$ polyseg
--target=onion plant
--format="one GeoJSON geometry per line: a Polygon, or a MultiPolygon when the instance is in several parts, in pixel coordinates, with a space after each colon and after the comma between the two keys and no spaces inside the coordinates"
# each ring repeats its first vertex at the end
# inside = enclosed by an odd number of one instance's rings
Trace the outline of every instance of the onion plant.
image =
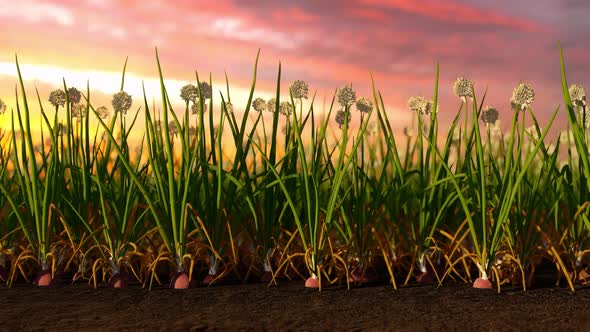
{"type": "MultiPolygon", "coordinates": [[[[13,249],[18,243],[17,239],[19,227],[16,218],[13,217],[7,201],[7,196],[3,194],[0,197],[0,235],[0,262],[0,282],[6,282],[8,278],[8,274],[6,262],[11,259],[14,253],[13,249]]],[[[8,167],[10,160],[9,148],[11,144],[11,140],[12,136],[7,135],[6,131],[0,129],[0,184],[7,188],[12,188],[12,180],[9,176],[8,171],[8,167]]],[[[4,108],[0,113],[5,113],[4,108]]],[[[7,106],[2,104],[0,108],[7,106]]]]}
{"type": "Polygon", "coordinates": [[[589,251],[588,242],[590,238],[590,214],[588,201],[590,201],[590,165],[588,153],[587,109],[585,101],[585,93],[576,91],[582,89],[573,85],[570,92],[567,81],[563,51],[560,44],[561,87],[568,120],[568,133],[570,130],[573,138],[567,137],[568,147],[568,163],[562,169],[564,195],[567,203],[564,207],[559,207],[563,212],[562,216],[555,211],[555,223],[556,237],[548,241],[552,256],[559,264],[572,290],[575,279],[587,279],[588,275],[584,270],[588,264],[585,257],[589,251]],[[561,257],[561,252],[565,253],[565,262],[561,257]],[[560,222],[561,217],[566,220],[560,222]]]}
{"type": "MultiPolygon", "coordinates": [[[[490,287],[488,277],[493,270],[496,275],[496,280],[500,280],[497,269],[493,264],[504,237],[504,232],[508,232],[507,236],[514,237],[514,228],[506,227],[510,223],[515,223],[519,220],[511,216],[516,198],[519,193],[528,169],[536,155],[557,113],[557,109],[553,114],[547,126],[532,149],[526,156],[526,160],[521,164],[521,158],[523,134],[517,131],[520,112],[525,110],[532,113],[530,106],[530,100],[520,102],[514,112],[510,137],[510,141],[498,185],[501,191],[492,196],[487,185],[489,179],[486,170],[488,166],[485,162],[483,145],[479,125],[479,117],[481,110],[481,105],[478,109],[475,93],[473,91],[473,111],[472,126],[474,134],[475,153],[476,157],[473,162],[466,164],[466,176],[463,188],[459,183],[458,174],[454,174],[447,165],[443,164],[451,178],[452,182],[462,206],[468,225],[468,229],[475,252],[472,257],[481,277],[474,283],[476,287],[490,287]],[[466,199],[464,191],[474,193],[474,199],[466,199]],[[517,139],[517,146],[513,146],[517,139]],[[490,200],[491,196],[495,200],[490,200]]],[[[513,255],[509,255],[517,264],[521,264],[519,259],[513,255]]],[[[520,128],[524,128],[524,120],[520,128]]],[[[448,268],[446,274],[450,272],[448,268]]]]}
{"type": "Polygon", "coordinates": [[[336,90],[324,112],[317,111],[315,93],[308,97],[308,83],[296,79],[282,96],[280,61],[273,99],[255,98],[260,50],[257,54],[247,102],[241,110],[232,97],[227,73],[224,91],[214,91],[212,74],[203,82],[196,71],[194,81],[179,91],[185,106],[176,110],[171,101],[156,48],[161,106],[149,105],[144,86],[142,107],[131,113],[132,99],[125,91],[126,60],[118,92],[113,97],[111,118],[107,108],[97,104],[89,81],[83,93],[65,83],[48,97],[56,112],[45,109],[37,91],[40,128],[36,135],[33,108],[29,105],[17,57],[19,86],[9,134],[0,133],[0,279],[9,283],[37,272],[36,284],[51,284],[57,274],[78,267],[74,279],[85,278],[97,288],[101,279],[116,287],[124,287],[129,273],[145,287],[161,284],[162,275],[171,276],[170,288],[188,288],[196,274],[208,273],[200,283],[210,285],[224,279],[246,280],[260,272],[262,281],[278,282],[280,276],[306,278],[306,287],[369,282],[387,274],[393,287],[413,280],[443,284],[448,278],[470,282],[478,274],[473,286],[491,288],[493,281],[499,289],[509,283],[527,290],[541,261],[550,259],[569,286],[590,281],[588,266],[590,179],[585,91],[578,85],[568,87],[561,53],[561,81],[570,134],[551,141],[547,136],[560,109],[555,110],[546,124],[538,120],[532,108],[534,89],[524,82],[513,91],[511,122],[506,135],[492,126],[499,114],[492,106],[483,107],[487,92],[478,100],[473,83],[460,77],[451,89],[462,101],[448,128],[441,128],[439,109],[439,64],[436,68],[432,101],[420,96],[409,98],[408,107],[415,112],[412,127],[404,129],[405,142],[390,120],[382,94],[372,85],[372,98],[357,98],[351,84],[336,90]],[[137,142],[130,138],[139,127],[146,130],[137,142]],[[350,121],[356,107],[361,121],[350,121]]]}
{"type": "MultiPolygon", "coordinates": [[[[11,207],[13,212],[28,243],[27,247],[19,253],[12,263],[8,281],[10,285],[15,280],[18,270],[23,271],[22,266],[28,261],[34,261],[41,271],[36,281],[39,285],[46,285],[51,283],[55,269],[56,260],[51,250],[51,237],[53,228],[51,223],[54,219],[55,207],[54,202],[60,195],[56,170],[56,139],[52,140],[51,158],[42,158],[42,163],[38,164],[36,158],[38,153],[34,149],[31,128],[31,115],[18,60],[16,56],[16,64],[22,99],[22,110],[17,91],[16,117],[21,135],[20,143],[16,138],[15,115],[13,111],[12,124],[12,154],[15,171],[15,182],[21,190],[21,195],[16,195],[1,182],[0,189],[11,207]]],[[[54,138],[58,134],[53,132],[54,138]]],[[[53,122],[56,128],[57,123],[53,122]]]]}

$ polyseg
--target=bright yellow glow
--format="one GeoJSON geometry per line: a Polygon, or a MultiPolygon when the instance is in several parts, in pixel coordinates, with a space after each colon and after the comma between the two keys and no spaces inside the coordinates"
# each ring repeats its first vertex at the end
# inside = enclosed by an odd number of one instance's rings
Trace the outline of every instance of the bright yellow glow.
{"type": "MultiPolygon", "coordinates": [[[[99,92],[104,94],[111,95],[119,91],[123,72],[110,71],[76,70],[60,67],[45,65],[20,64],[20,68],[23,79],[26,83],[34,81],[61,87],[63,78],[68,86],[73,86],[83,91],[89,81],[91,91],[99,92]]],[[[131,72],[126,72],[125,77],[124,90],[134,97],[134,101],[140,101],[143,96],[142,82],[144,84],[146,93],[150,102],[153,98],[161,102],[160,82],[158,77],[143,77],[131,72]]],[[[164,82],[172,104],[183,104],[179,94],[181,87],[188,83],[195,84],[194,79],[190,81],[164,78],[164,82]]],[[[248,98],[249,90],[235,86],[230,86],[232,101],[235,105],[244,105],[248,98]]],[[[17,78],[16,64],[8,62],[0,62],[0,75],[5,75],[17,78]]],[[[225,94],[225,81],[214,82],[214,98],[219,96],[219,90],[225,94]]],[[[268,97],[272,96],[274,92],[266,91],[257,91],[257,96],[268,97]]]]}

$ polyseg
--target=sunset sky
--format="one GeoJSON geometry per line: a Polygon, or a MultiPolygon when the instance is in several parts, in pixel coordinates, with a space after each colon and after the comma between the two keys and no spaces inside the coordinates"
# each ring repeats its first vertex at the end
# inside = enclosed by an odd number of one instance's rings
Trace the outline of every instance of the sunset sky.
{"type": "MultiPolygon", "coordinates": [[[[283,92],[294,79],[307,80],[311,91],[318,91],[320,106],[324,97],[330,98],[337,87],[352,83],[359,97],[370,93],[370,72],[374,76],[377,87],[382,93],[394,127],[399,129],[408,124],[411,115],[406,100],[414,94],[432,98],[435,63],[440,62],[440,117],[447,124],[457,110],[460,102],[452,93],[452,84],[458,75],[473,80],[479,96],[489,87],[487,104],[497,107],[506,124],[510,115],[509,100],[513,88],[521,81],[531,83],[538,93],[532,107],[543,123],[561,102],[558,41],[564,46],[569,81],[587,86],[590,82],[590,19],[590,0],[474,0],[443,0],[256,1],[252,0],[178,1],[148,0],[22,0],[16,1],[0,0],[0,96],[12,109],[16,82],[15,52],[18,56],[31,98],[36,85],[45,103],[49,91],[59,86],[63,76],[68,84],[84,89],[88,78],[98,101],[109,106],[110,96],[118,90],[123,62],[129,56],[128,77],[125,88],[134,98],[133,109],[141,106],[141,81],[145,79],[149,100],[156,96],[156,67],[154,47],[158,47],[165,77],[174,103],[180,102],[177,90],[184,84],[195,80],[195,69],[202,77],[212,72],[216,97],[221,89],[225,95],[224,71],[228,73],[234,105],[243,110],[250,83],[257,49],[261,49],[256,95],[267,98],[274,93],[279,60],[283,65],[283,92]]],[[[565,113],[556,124],[565,126],[565,113]]]]}

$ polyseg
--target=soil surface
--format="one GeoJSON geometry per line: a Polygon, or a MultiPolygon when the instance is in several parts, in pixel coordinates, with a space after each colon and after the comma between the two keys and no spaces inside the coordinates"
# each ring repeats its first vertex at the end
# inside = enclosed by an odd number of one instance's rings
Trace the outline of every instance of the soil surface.
{"type": "Polygon", "coordinates": [[[590,288],[582,288],[573,293],[564,288],[543,288],[526,291],[505,289],[500,295],[495,291],[474,289],[467,285],[448,285],[438,288],[428,285],[413,286],[394,290],[391,286],[381,285],[349,289],[336,287],[324,288],[321,292],[305,289],[302,281],[282,283],[277,287],[268,287],[262,284],[227,285],[178,290],[159,288],[148,291],[135,286],[122,290],[104,288],[94,289],[85,284],[60,285],[49,288],[41,288],[21,283],[9,288],[0,284],[0,331],[11,331],[146,330],[152,331],[165,330],[193,331],[216,330],[405,330],[450,330],[477,331],[500,330],[505,331],[590,330],[590,288]]]}

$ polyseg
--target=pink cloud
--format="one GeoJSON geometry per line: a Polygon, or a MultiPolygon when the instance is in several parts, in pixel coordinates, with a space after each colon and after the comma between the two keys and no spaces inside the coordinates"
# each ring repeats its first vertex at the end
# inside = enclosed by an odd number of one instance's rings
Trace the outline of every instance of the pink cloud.
{"type": "Polygon", "coordinates": [[[298,7],[292,6],[284,10],[283,8],[274,10],[272,14],[273,19],[277,21],[284,21],[286,20],[296,22],[304,23],[308,23],[313,22],[321,18],[320,16],[303,10],[298,7]]]}
{"type": "Polygon", "coordinates": [[[385,20],[387,17],[383,12],[378,10],[366,8],[358,8],[352,11],[351,10],[351,15],[355,17],[359,17],[364,19],[375,20],[382,21],[380,20],[385,20]]]}
{"type": "Polygon", "coordinates": [[[478,24],[483,25],[487,24],[503,26],[528,32],[538,32],[543,29],[534,22],[528,21],[518,17],[512,17],[500,14],[495,12],[482,10],[475,7],[459,4],[449,0],[444,1],[436,0],[425,0],[421,1],[407,0],[357,0],[360,4],[396,9],[410,13],[448,22],[454,22],[466,24],[478,24]]]}
{"type": "MultiPolygon", "coordinates": [[[[568,67],[576,70],[571,77],[581,84],[586,84],[588,48],[583,45],[583,38],[575,39],[572,32],[583,33],[582,24],[575,30],[569,26],[546,23],[555,19],[552,12],[544,13],[548,21],[543,21],[541,15],[526,17],[526,10],[513,15],[501,6],[489,5],[488,9],[459,1],[427,0],[420,2],[405,0],[375,0],[303,2],[288,0],[282,2],[242,0],[193,1],[185,0],[175,1],[173,6],[162,0],[86,1],[63,0],[50,2],[55,10],[39,20],[24,20],[15,13],[5,10],[2,18],[6,25],[19,31],[18,35],[0,29],[0,44],[5,52],[0,55],[0,61],[12,61],[16,51],[23,61],[75,68],[119,71],[125,58],[129,56],[129,70],[148,76],[155,75],[154,46],[158,46],[166,78],[193,80],[195,68],[202,77],[212,71],[214,79],[222,79],[226,70],[233,86],[247,89],[251,82],[253,62],[258,48],[262,49],[257,88],[275,90],[277,62],[283,62],[283,92],[292,79],[307,79],[312,88],[331,94],[336,87],[352,82],[362,95],[370,93],[369,71],[373,73],[378,88],[382,90],[386,101],[404,109],[408,97],[415,94],[431,95],[435,60],[441,61],[441,100],[455,107],[449,87],[458,74],[476,80],[479,88],[490,85],[489,101],[501,105],[509,99],[512,87],[519,80],[533,80],[539,90],[538,107],[555,106],[559,95],[556,41],[565,35],[570,41],[566,48],[568,67]]],[[[46,4],[50,1],[22,0],[19,5],[46,4]]]]}

